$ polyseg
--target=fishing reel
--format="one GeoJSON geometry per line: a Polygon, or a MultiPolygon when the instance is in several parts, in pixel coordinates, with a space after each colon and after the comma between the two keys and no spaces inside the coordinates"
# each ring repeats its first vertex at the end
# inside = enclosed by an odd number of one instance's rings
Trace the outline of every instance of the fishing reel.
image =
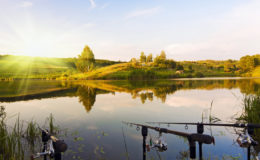
{"type": "Polygon", "coordinates": [[[253,139],[248,133],[244,134],[239,134],[239,137],[237,138],[237,142],[240,146],[242,148],[247,148],[251,146],[257,146],[258,144],[258,142],[253,139]]]}
{"type": "Polygon", "coordinates": [[[47,160],[47,156],[49,156],[50,159],[54,158],[56,160],[61,160],[61,153],[66,151],[67,149],[67,144],[62,140],[60,140],[53,136],[46,130],[40,128],[40,129],[42,132],[42,136],[43,148],[42,152],[36,154],[31,156],[31,160],[36,159],[42,157],[44,157],[44,160],[47,160]]]}
{"type": "Polygon", "coordinates": [[[167,150],[168,148],[167,149],[167,144],[163,138],[161,133],[158,134],[160,135],[153,140],[154,139],[150,138],[150,144],[151,148],[155,148],[158,149],[159,152],[163,152],[167,150]]]}

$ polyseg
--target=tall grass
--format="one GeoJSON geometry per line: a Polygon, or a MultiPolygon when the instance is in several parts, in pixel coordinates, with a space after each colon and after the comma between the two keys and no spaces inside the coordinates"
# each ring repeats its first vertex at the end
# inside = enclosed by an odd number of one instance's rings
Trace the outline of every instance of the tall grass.
{"type": "Polygon", "coordinates": [[[54,135],[58,133],[59,131],[59,126],[57,126],[53,123],[55,123],[55,120],[53,114],[51,113],[49,117],[46,118],[46,123],[48,124],[49,132],[54,135]]]}
{"type": "Polygon", "coordinates": [[[24,158],[24,149],[22,146],[22,130],[23,126],[20,121],[19,116],[18,117],[12,130],[8,132],[8,128],[6,124],[6,117],[5,108],[2,106],[0,106],[0,160],[4,160],[8,159],[13,160],[23,160],[24,158]]]}
{"type": "MultiPolygon", "coordinates": [[[[35,152],[35,148],[40,148],[35,146],[39,143],[38,139],[39,141],[41,137],[41,132],[38,126],[39,126],[36,122],[32,120],[32,121],[24,123],[24,122],[20,120],[19,115],[17,118],[15,124],[11,127],[7,125],[7,117],[4,106],[0,106],[0,160],[24,160],[29,153],[35,152]],[[26,124],[25,126],[23,125],[26,124]]],[[[54,124],[54,119],[52,113],[48,119],[47,117],[49,128],[50,126],[50,130],[53,134],[57,128],[54,124]]]]}
{"type": "MultiPolygon", "coordinates": [[[[260,124],[260,94],[256,95],[249,95],[244,97],[243,109],[243,113],[241,115],[238,119],[238,120],[243,122],[250,123],[260,124]]],[[[255,129],[254,135],[255,141],[256,139],[259,143],[260,141],[260,129],[255,129]]]]}
{"type": "Polygon", "coordinates": [[[240,118],[238,119],[243,120],[249,123],[260,123],[260,95],[249,95],[244,98],[244,106],[243,110],[244,110],[240,118]]]}
{"type": "Polygon", "coordinates": [[[128,76],[128,79],[134,80],[138,80],[151,79],[155,79],[155,71],[151,70],[147,69],[149,70],[139,69],[134,69],[132,70],[131,70],[128,76]]]}
{"type": "Polygon", "coordinates": [[[39,139],[39,135],[41,134],[37,124],[35,121],[30,121],[27,125],[27,127],[25,131],[25,135],[28,143],[29,143],[29,147],[30,146],[32,151],[34,151],[35,141],[39,139]]]}

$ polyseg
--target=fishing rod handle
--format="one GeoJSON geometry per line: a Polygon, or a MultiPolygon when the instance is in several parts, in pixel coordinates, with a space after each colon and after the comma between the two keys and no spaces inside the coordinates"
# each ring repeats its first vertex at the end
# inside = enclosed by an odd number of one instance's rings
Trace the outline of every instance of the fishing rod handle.
{"type": "Polygon", "coordinates": [[[213,136],[203,134],[199,134],[195,133],[196,134],[192,134],[187,138],[191,141],[194,141],[195,143],[195,141],[200,143],[207,144],[213,144],[211,143],[215,144],[215,140],[213,136]]]}

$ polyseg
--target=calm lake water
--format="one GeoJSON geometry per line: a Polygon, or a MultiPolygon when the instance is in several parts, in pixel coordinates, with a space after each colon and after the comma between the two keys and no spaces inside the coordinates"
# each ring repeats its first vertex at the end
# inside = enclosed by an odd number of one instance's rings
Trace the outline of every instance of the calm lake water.
{"type": "MultiPolygon", "coordinates": [[[[126,150],[130,160],[142,159],[142,137],[140,132],[136,128],[125,125],[121,121],[140,123],[144,124],[149,121],[190,122],[208,122],[210,115],[218,118],[224,123],[234,123],[236,119],[243,113],[243,97],[248,94],[255,94],[260,91],[260,79],[234,79],[199,79],[193,80],[189,79],[175,80],[147,81],[42,81],[38,80],[28,81],[0,82],[0,105],[4,106],[9,117],[8,121],[8,125],[12,125],[16,119],[10,116],[20,113],[20,119],[28,121],[33,119],[40,124],[44,124],[48,116],[52,113],[55,119],[55,123],[62,129],[68,129],[68,135],[62,138],[69,144],[69,149],[64,156],[64,159],[127,159],[126,150]],[[22,96],[29,93],[32,94],[24,97],[22,96]],[[123,135],[125,135],[125,142],[123,135]],[[212,108],[210,112],[211,104],[212,108]]],[[[235,141],[238,136],[233,128],[217,127],[205,127],[205,134],[211,134],[215,137],[216,145],[203,145],[203,153],[205,158],[219,158],[232,156],[241,159],[246,159],[247,150],[239,147],[235,141]]],[[[189,148],[187,140],[173,135],[163,134],[164,138],[169,146],[167,152],[159,152],[152,150],[147,153],[147,159],[182,159],[189,148]]],[[[172,125],[170,126],[165,125],[160,125],[170,129],[192,133],[196,133],[196,128],[190,125],[186,131],[185,126],[172,125]]],[[[148,131],[152,137],[158,136],[158,132],[148,131]]]]}

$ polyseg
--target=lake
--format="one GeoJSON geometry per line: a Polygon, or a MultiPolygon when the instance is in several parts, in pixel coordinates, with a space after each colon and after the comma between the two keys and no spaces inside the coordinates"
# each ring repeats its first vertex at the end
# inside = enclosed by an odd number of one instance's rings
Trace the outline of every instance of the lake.
{"type": "MultiPolygon", "coordinates": [[[[237,118],[243,113],[243,99],[246,95],[257,94],[260,90],[260,79],[240,78],[212,78],[208,79],[204,79],[188,79],[145,81],[50,81],[40,80],[0,82],[0,105],[5,107],[8,117],[8,125],[12,126],[16,118],[13,115],[19,114],[21,120],[27,121],[34,120],[41,125],[45,123],[47,117],[52,113],[54,117],[56,126],[57,124],[61,130],[67,130],[66,135],[62,138],[68,143],[69,147],[63,158],[65,159],[142,159],[142,140],[141,131],[136,127],[123,124],[123,121],[145,124],[150,121],[185,122],[209,122],[210,116],[222,123],[235,123],[237,118]]],[[[216,159],[238,157],[238,159],[246,159],[247,154],[247,150],[238,146],[235,142],[238,136],[234,128],[220,127],[205,127],[205,134],[213,135],[215,138],[215,145],[203,145],[203,156],[206,158],[216,159]]],[[[168,145],[168,150],[164,152],[159,152],[154,149],[147,153],[147,159],[186,159],[189,148],[187,140],[174,135],[162,134],[168,145]]],[[[159,125],[169,129],[191,133],[196,133],[196,126],[190,126],[187,128],[183,125],[159,125]]],[[[149,134],[148,138],[158,136],[158,133],[149,130],[149,134]]],[[[255,147],[256,152],[259,152],[259,147],[255,147]]]]}

